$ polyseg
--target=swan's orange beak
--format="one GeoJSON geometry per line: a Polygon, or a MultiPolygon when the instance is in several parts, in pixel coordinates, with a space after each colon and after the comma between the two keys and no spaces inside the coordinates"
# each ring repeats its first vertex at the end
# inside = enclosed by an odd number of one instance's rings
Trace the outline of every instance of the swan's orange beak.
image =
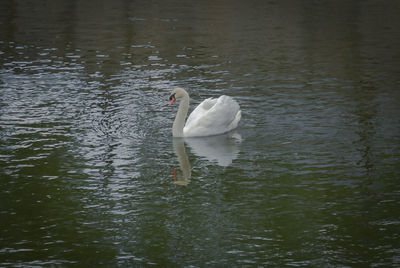
{"type": "Polygon", "coordinates": [[[174,102],[176,99],[173,97],[172,97],[168,106],[171,106],[174,102]]]}
{"type": "Polygon", "coordinates": [[[176,99],[175,94],[176,93],[172,94],[169,98],[170,101],[169,106],[171,106],[174,102],[176,99]]]}

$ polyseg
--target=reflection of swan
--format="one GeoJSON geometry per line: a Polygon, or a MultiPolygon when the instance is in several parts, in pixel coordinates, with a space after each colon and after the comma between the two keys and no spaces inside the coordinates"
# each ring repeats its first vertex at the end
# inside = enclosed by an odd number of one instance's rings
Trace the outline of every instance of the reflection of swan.
{"type": "Polygon", "coordinates": [[[178,138],[174,138],[173,141],[173,146],[179,162],[182,174],[182,176],[177,176],[176,170],[172,169],[174,179],[174,183],[180,185],[186,185],[190,182],[191,174],[191,168],[189,160],[187,155],[185,151],[184,141],[182,139],[178,138]]]}
{"type": "Polygon", "coordinates": [[[215,135],[228,132],[233,129],[236,128],[241,117],[241,111],[238,103],[229,96],[222,95],[218,99],[208,98],[198,105],[189,116],[185,126],[185,120],[188,112],[189,104],[189,95],[183,88],[175,88],[172,92],[170,98],[170,106],[177,99],[181,98],[181,100],[177,114],[173,124],[172,132],[174,137],[184,137],[207,136],[215,135]]]}
{"type": "Polygon", "coordinates": [[[195,138],[185,138],[185,140],[191,148],[191,151],[198,156],[203,157],[212,162],[216,162],[219,166],[229,166],[232,162],[237,156],[239,152],[239,145],[241,141],[241,136],[237,133],[231,133],[227,134],[215,136],[195,138]]]}

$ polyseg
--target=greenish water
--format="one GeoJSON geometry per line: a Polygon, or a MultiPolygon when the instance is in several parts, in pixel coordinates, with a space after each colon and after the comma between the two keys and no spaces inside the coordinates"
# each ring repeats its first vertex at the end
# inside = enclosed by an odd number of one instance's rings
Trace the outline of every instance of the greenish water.
{"type": "Polygon", "coordinates": [[[1,1],[0,10],[0,266],[101,266],[220,266],[387,267],[400,265],[400,31],[400,5],[398,1],[164,1],[122,1],[1,1]],[[170,90],[177,86],[187,89],[191,96],[192,108],[206,98],[226,94],[235,98],[242,108],[242,119],[237,130],[221,136],[191,139],[172,139],[171,128],[177,107],[167,107],[170,90]]]}

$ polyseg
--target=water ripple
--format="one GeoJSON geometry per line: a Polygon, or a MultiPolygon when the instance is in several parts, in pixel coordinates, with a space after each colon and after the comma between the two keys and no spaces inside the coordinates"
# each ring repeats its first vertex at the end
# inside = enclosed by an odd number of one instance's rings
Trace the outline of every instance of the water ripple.
{"type": "Polygon", "coordinates": [[[290,7],[283,2],[233,3],[229,6],[215,2],[137,3],[110,1],[95,5],[79,1],[60,1],[55,5],[17,5],[12,1],[1,1],[0,6],[3,27],[0,37],[0,266],[66,266],[78,263],[82,265],[129,266],[161,265],[166,266],[338,266],[388,266],[398,264],[399,194],[399,107],[397,50],[398,46],[397,7],[389,0],[383,5],[368,1],[361,10],[357,3],[293,2],[290,7]],[[236,142],[226,137],[181,141],[179,151],[171,136],[171,127],[178,106],[167,107],[170,91],[177,86],[187,88],[191,97],[191,110],[204,99],[224,94],[233,96],[242,107],[242,119],[236,133],[241,138],[236,142]],[[182,170],[191,179],[181,183],[175,181],[182,170]],[[189,164],[188,171],[181,167],[183,157],[189,164]]]}

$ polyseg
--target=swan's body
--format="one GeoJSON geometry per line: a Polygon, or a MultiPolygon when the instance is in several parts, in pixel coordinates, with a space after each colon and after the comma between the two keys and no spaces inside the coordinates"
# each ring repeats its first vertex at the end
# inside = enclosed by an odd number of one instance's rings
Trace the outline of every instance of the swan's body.
{"type": "Polygon", "coordinates": [[[189,107],[189,95],[183,88],[177,88],[172,91],[170,99],[171,100],[170,105],[177,99],[181,99],[178,111],[174,121],[172,131],[174,137],[192,137],[216,135],[228,132],[236,128],[241,118],[241,112],[239,104],[229,96],[222,95],[218,99],[212,98],[208,98],[198,105],[189,116],[185,125],[185,119],[186,119],[189,107]]]}

